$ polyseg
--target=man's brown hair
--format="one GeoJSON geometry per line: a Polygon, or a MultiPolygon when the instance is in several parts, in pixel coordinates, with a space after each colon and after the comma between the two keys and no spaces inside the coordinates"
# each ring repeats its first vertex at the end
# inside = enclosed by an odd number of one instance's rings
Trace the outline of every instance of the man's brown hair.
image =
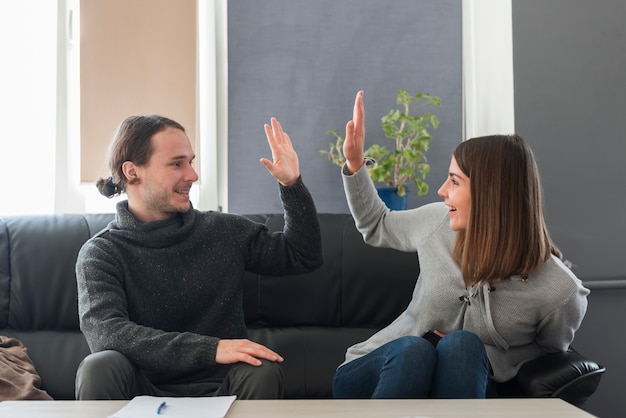
{"type": "Polygon", "coordinates": [[[144,116],[132,116],[127,118],[120,124],[110,149],[109,164],[112,176],[107,179],[98,179],[96,185],[101,194],[108,197],[112,197],[125,191],[128,181],[123,173],[122,166],[124,162],[131,161],[139,166],[146,165],[150,159],[153,151],[151,140],[153,136],[169,127],[175,128],[185,132],[184,128],[177,122],[165,117],[157,115],[148,115],[144,116]]]}

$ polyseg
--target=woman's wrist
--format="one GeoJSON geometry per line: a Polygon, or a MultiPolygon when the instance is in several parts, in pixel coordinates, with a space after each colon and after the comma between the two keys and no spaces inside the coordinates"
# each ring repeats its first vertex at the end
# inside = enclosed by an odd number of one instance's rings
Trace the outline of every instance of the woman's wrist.
{"type": "Polygon", "coordinates": [[[345,169],[344,172],[349,175],[351,175],[358,171],[363,165],[365,160],[361,159],[359,163],[355,163],[347,160],[345,165],[345,169]]]}

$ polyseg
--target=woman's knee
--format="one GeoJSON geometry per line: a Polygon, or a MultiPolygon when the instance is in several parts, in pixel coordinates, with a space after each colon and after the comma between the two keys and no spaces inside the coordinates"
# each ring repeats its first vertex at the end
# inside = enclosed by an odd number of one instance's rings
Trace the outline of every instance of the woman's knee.
{"type": "Polygon", "coordinates": [[[467,331],[454,331],[442,338],[437,347],[439,359],[432,389],[431,396],[437,398],[484,398],[489,376],[489,363],[484,345],[477,335],[467,331]]]}
{"type": "Polygon", "coordinates": [[[448,333],[439,341],[438,348],[440,349],[461,347],[464,349],[484,349],[484,345],[480,339],[477,335],[469,331],[459,330],[448,333]]]}
{"type": "Polygon", "coordinates": [[[477,335],[471,332],[462,330],[451,332],[441,339],[437,346],[438,358],[444,361],[463,362],[468,362],[481,367],[488,367],[488,360],[486,350],[484,344],[477,335]]]}
{"type": "Polygon", "coordinates": [[[434,362],[437,356],[436,351],[432,344],[424,338],[415,336],[403,336],[391,342],[387,350],[387,354],[390,358],[399,359],[407,363],[417,362],[421,363],[430,361],[434,362]]]}
{"type": "Polygon", "coordinates": [[[392,341],[391,344],[395,345],[399,350],[408,352],[428,350],[432,347],[432,344],[425,339],[421,337],[413,336],[404,336],[392,341]]]}
{"type": "Polygon", "coordinates": [[[437,356],[436,350],[430,342],[423,338],[414,336],[403,336],[387,343],[373,351],[342,366],[337,370],[333,379],[333,394],[334,398],[409,397],[423,397],[424,393],[428,393],[429,386],[437,356]]]}

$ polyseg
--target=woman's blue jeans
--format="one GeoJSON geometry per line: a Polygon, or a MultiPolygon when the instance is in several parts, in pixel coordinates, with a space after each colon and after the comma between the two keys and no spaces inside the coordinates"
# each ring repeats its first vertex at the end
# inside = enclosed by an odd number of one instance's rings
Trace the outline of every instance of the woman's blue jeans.
{"type": "Polygon", "coordinates": [[[370,398],[377,399],[420,398],[485,398],[490,373],[489,364],[484,345],[476,335],[467,331],[454,331],[443,337],[435,347],[423,337],[409,336],[401,337],[386,344],[373,351],[342,366],[336,371],[333,381],[333,397],[340,399],[370,398]]]}

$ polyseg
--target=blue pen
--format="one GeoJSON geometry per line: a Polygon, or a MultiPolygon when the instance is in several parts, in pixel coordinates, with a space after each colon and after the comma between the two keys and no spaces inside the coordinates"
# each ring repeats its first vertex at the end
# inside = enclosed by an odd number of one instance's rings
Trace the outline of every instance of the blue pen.
{"type": "Polygon", "coordinates": [[[157,414],[161,414],[163,410],[166,406],[166,402],[164,400],[159,406],[157,409],[157,414]]]}

